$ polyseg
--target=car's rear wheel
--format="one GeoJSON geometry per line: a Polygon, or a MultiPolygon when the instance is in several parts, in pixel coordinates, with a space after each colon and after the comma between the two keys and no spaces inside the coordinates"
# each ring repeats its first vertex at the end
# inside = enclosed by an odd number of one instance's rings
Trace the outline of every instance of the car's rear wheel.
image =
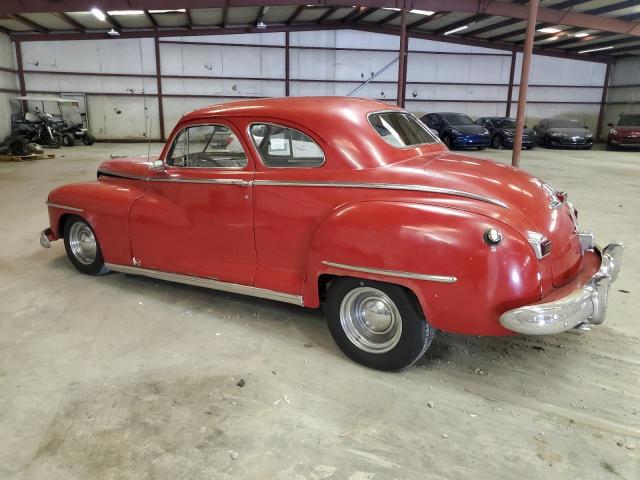
{"type": "Polygon", "coordinates": [[[422,356],[432,342],[435,332],[422,315],[416,301],[408,290],[396,285],[380,282],[345,277],[334,280],[328,290],[325,305],[325,312],[330,332],[340,349],[353,360],[371,368],[388,371],[399,370],[412,364],[422,356]]]}
{"type": "Polygon", "coordinates": [[[447,148],[452,149],[452,144],[451,137],[449,134],[445,134],[442,138],[442,141],[447,148]]]}
{"type": "Polygon", "coordinates": [[[74,146],[75,142],[75,140],[74,136],[70,133],[67,133],[63,134],[63,145],[66,147],[70,147],[74,146]]]}
{"type": "Polygon", "coordinates": [[[94,141],[95,143],[95,138],[91,134],[87,132],[83,137],[82,139],[84,144],[88,146],[93,145],[94,141]]]}
{"type": "Polygon", "coordinates": [[[102,252],[95,233],[89,223],[79,216],[71,216],[65,221],[63,234],[64,238],[65,249],[69,258],[72,263],[80,272],[91,275],[99,275],[109,272],[104,263],[102,252]]]}

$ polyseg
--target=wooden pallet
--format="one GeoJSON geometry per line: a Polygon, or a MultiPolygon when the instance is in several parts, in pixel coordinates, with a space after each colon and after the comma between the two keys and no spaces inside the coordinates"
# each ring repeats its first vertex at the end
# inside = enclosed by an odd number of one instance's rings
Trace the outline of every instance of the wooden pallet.
{"type": "Polygon", "coordinates": [[[38,160],[51,159],[55,158],[55,154],[30,154],[28,155],[0,155],[0,161],[7,162],[17,162],[38,160]]]}

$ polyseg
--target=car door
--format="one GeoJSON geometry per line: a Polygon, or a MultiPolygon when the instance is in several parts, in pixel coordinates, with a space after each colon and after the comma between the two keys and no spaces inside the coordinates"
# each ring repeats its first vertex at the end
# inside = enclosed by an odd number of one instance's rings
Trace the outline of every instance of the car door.
{"type": "Polygon", "coordinates": [[[215,122],[185,126],[172,136],[163,168],[150,172],[146,194],[136,201],[130,212],[130,225],[133,263],[143,268],[216,279],[227,282],[252,285],[256,266],[256,257],[253,230],[252,189],[251,182],[254,175],[254,167],[244,140],[231,123],[217,120],[215,122]]]}

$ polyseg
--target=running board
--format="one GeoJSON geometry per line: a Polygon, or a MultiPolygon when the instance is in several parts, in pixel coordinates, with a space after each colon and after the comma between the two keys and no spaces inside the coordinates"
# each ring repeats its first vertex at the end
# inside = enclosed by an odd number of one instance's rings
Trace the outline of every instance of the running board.
{"type": "Polygon", "coordinates": [[[131,266],[105,263],[105,266],[112,271],[128,274],[144,276],[170,282],[174,282],[199,287],[232,293],[245,295],[272,300],[293,304],[300,306],[304,306],[302,296],[290,294],[254,287],[220,281],[202,277],[192,276],[147,269],[131,266]]]}

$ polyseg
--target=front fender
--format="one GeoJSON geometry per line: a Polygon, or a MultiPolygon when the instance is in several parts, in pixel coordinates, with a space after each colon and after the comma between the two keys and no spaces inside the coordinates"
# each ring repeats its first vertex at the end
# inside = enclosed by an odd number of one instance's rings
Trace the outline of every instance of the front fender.
{"type": "Polygon", "coordinates": [[[318,278],[324,274],[365,278],[403,285],[415,294],[427,319],[434,327],[448,331],[469,334],[502,335],[510,333],[498,323],[499,315],[511,308],[539,300],[541,296],[538,262],[526,240],[512,227],[486,216],[448,207],[402,202],[374,201],[346,205],[332,212],[319,225],[311,243],[304,292],[305,306],[319,306],[318,278]],[[357,267],[455,278],[455,282],[447,283],[356,271],[327,265],[323,261],[357,267]],[[504,237],[498,246],[490,247],[483,239],[484,232],[493,227],[498,228],[504,237]]]}
{"type": "Polygon", "coordinates": [[[96,181],[64,185],[51,191],[48,197],[48,202],[53,205],[48,206],[50,225],[54,239],[62,238],[64,219],[69,215],[77,215],[87,220],[95,231],[106,262],[127,265],[131,263],[131,253],[128,222],[130,208],[137,198],[144,194],[143,190],[127,181],[113,181],[100,180],[96,181]],[[66,209],[59,206],[71,207],[80,211],[66,209]]]}

